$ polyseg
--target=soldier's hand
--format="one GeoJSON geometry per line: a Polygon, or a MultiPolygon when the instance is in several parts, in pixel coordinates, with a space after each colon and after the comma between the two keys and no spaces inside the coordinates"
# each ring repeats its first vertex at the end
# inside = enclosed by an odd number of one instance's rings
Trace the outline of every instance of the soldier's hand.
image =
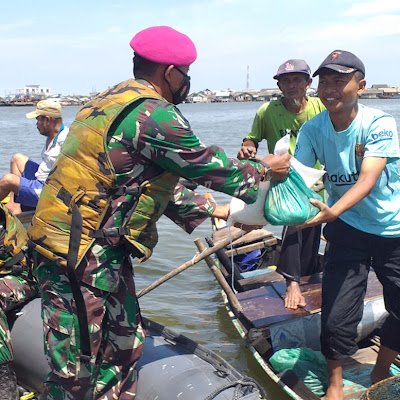
{"type": "Polygon", "coordinates": [[[226,220],[228,219],[230,211],[230,203],[227,203],[223,205],[217,205],[213,213],[212,212],[212,217],[221,219],[226,220]]]}
{"type": "Polygon", "coordinates": [[[276,181],[283,180],[287,175],[290,169],[290,159],[291,157],[289,153],[282,155],[274,155],[270,154],[263,159],[271,168],[273,172],[273,176],[271,181],[276,181]]]}

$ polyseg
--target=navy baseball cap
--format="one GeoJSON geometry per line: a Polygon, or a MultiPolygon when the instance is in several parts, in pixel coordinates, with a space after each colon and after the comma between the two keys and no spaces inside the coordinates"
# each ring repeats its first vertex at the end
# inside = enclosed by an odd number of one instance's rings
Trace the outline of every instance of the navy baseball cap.
{"type": "Polygon", "coordinates": [[[273,78],[274,79],[279,79],[280,76],[284,74],[293,73],[301,73],[305,74],[309,76],[311,75],[311,70],[307,63],[304,60],[300,59],[290,59],[280,65],[276,74],[273,78]]]}
{"type": "Polygon", "coordinates": [[[336,50],[331,52],[321,64],[318,69],[314,72],[313,77],[317,76],[321,71],[321,69],[325,68],[333,70],[337,72],[347,74],[352,73],[356,71],[360,71],[365,76],[365,67],[362,61],[356,56],[352,53],[347,51],[340,50],[336,50]]]}

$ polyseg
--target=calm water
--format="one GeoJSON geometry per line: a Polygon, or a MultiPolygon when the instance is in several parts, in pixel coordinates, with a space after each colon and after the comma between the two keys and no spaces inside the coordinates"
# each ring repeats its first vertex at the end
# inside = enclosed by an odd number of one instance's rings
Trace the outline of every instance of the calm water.
{"type": "MultiPolygon", "coordinates": [[[[288,396],[273,386],[256,362],[227,317],[221,298],[219,286],[205,263],[198,263],[141,298],[141,308],[144,315],[180,332],[205,345],[222,356],[240,371],[258,380],[265,388],[273,400],[288,399],[288,396]]],[[[191,123],[193,129],[204,143],[217,145],[223,148],[229,156],[234,157],[243,139],[250,129],[254,115],[261,103],[190,104],[185,104],[179,107],[191,123]]],[[[197,238],[203,238],[209,235],[211,227],[208,220],[197,228],[192,235],[188,235],[166,218],[162,218],[159,224],[159,232],[160,240],[152,258],[142,265],[135,266],[137,290],[141,290],[164,275],[192,258],[196,253],[197,249],[193,242],[197,238]]],[[[36,129],[35,120],[27,120],[24,115],[35,108],[23,107],[0,107],[0,176],[8,172],[10,156],[18,151],[28,155],[37,160],[40,160],[40,152],[44,142],[36,129]]],[[[364,104],[384,110],[394,115],[400,128],[400,100],[363,100],[364,104]]],[[[69,126],[73,120],[78,109],[77,107],[63,107],[64,123],[69,126]]],[[[229,202],[228,196],[216,192],[214,196],[218,202],[229,202]]],[[[260,155],[266,154],[266,146],[261,146],[260,155]]],[[[280,234],[280,229],[274,229],[280,234]]]]}

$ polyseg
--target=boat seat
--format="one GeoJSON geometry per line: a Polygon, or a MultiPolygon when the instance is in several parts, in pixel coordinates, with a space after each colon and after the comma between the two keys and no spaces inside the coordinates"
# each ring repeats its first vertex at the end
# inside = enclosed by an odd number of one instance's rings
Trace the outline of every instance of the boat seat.
{"type": "MultiPolygon", "coordinates": [[[[291,310],[284,307],[284,297],[286,290],[286,285],[285,281],[273,281],[267,286],[260,287],[237,293],[236,296],[243,309],[243,316],[256,328],[262,328],[280,322],[313,314],[320,312],[322,299],[321,292],[322,273],[300,278],[300,288],[305,299],[306,303],[306,307],[295,310],[291,310]]],[[[368,285],[364,302],[382,297],[382,286],[376,276],[374,271],[369,272],[368,285]]],[[[259,277],[249,278],[250,279],[256,279],[259,277]]],[[[273,274],[269,272],[267,275],[273,274]]]]}
{"type": "MultiPolygon", "coordinates": [[[[321,295],[322,273],[318,273],[310,276],[300,277],[300,289],[302,293],[305,298],[306,304],[306,310],[311,314],[313,314],[320,311],[321,305],[321,295]]],[[[277,282],[272,282],[271,284],[283,300],[286,292],[286,281],[281,281],[277,282]]]]}
{"type": "MultiPolygon", "coordinates": [[[[300,289],[303,295],[309,295],[313,293],[321,293],[322,277],[322,272],[313,275],[300,278],[300,289]]],[[[365,296],[364,301],[372,300],[379,297],[382,297],[383,293],[383,289],[381,284],[378,279],[374,271],[370,271],[368,278],[367,290],[365,296]]],[[[275,290],[279,293],[283,299],[286,291],[286,285],[285,281],[275,281],[271,283],[271,284],[275,290]]]]}
{"type": "Polygon", "coordinates": [[[236,296],[243,310],[243,315],[250,323],[255,328],[260,328],[268,326],[275,323],[281,322],[295,318],[299,318],[308,315],[308,312],[302,308],[295,310],[289,310],[284,307],[284,303],[280,295],[276,292],[272,286],[267,286],[243,292],[236,293],[236,296]]]}

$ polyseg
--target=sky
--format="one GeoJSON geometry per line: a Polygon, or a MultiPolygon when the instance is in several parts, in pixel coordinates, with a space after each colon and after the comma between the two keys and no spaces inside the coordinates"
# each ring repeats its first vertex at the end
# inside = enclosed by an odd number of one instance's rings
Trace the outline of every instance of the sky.
{"type": "MultiPolygon", "coordinates": [[[[137,32],[150,26],[168,25],[188,35],[196,45],[198,57],[190,69],[192,93],[204,90],[234,90],[276,88],[273,78],[280,64],[289,59],[296,58],[305,59],[314,72],[322,61],[332,50],[347,50],[357,55],[366,65],[367,88],[374,84],[387,84],[393,87],[400,87],[400,0],[335,0],[331,1],[311,0],[296,1],[248,0],[171,0],[165,1],[153,0],[80,0],[57,1],[39,0],[2,1],[0,17],[0,97],[32,84],[50,88],[53,93],[86,95],[93,91],[102,91],[115,84],[132,77],[132,50],[128,43],[137,32]]],[[[317,77],[311,87],[317,87],[317,77]]]]}

